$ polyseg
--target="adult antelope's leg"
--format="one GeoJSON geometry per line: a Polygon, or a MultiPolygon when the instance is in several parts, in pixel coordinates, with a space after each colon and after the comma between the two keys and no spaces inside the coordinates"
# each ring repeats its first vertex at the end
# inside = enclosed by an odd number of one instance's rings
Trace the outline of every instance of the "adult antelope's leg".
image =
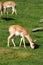
{"type": "Polygon", "coordinates": [[[15,14],[13,13],[17,14],[16,10],[13,6],[12,9],[12,14],[15,14]]]}
{"type": "Polygon", "coordinates": [[[8,38],[7,46],[9,47],[10,39],[14,36],[11,34],[8,38]]]}
{"type": "Polygon", "coordinates": [[[6,13],[7,9],[8,8],[4,7],[4,15],[6,13]]]}
{"type": "Polygon", "coordinates": [[[14,14],[14,7],[12,7],[12,14],[14,14]]]}
{"type": "Polygon", "coordinates": [[[14,39],[13,38],[11,39],[14,46],[15,47],[16,46],[14,42],[14,39]]]}
{"type": "Polygon", "coordinates": [[[2,7],[0,7],[0,15],[2,15],[2,7]]]}
{"type": "Polygon", "coordinates": [[[2,16],[2,12],[1,10],[1,14],[2,16]]]}

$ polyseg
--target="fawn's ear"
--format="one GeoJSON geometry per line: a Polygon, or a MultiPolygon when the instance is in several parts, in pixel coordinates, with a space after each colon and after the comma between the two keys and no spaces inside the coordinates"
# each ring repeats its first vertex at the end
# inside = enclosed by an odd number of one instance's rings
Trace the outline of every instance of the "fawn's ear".
{"type": "Polygon", "coordinates": [[[37,41],[35,40],[31,42],[35,43],[37,41]]]}
{"type": "Polygon", "coordinates": [[[32,41],[35,43],[36,41],[37,40],[32,41]]]}
{"type": "Polygon", "coordinates": [[[36,42],[36,40],[33,41],[36,42]]]}

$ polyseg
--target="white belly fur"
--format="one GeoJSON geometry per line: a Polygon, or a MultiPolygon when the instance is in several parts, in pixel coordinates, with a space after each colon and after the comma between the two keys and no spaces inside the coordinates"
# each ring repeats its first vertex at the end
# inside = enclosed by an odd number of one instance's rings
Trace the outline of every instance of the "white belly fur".
{"type": "Polygon", "coordinates": [[[8,8],[13,6],[7,6],[8,8]]]}
{"type": "Polygon", "coordinates": [[[22,32],[17,32],[16,30],[15,34],[16,36],[20,36],[18,35],[23,36],[22,32]]]}
{"type": "Polygon", "coordinates": [[[9,8],[13,6],[11,6],[6,6],[3,8],[9,8]]]}

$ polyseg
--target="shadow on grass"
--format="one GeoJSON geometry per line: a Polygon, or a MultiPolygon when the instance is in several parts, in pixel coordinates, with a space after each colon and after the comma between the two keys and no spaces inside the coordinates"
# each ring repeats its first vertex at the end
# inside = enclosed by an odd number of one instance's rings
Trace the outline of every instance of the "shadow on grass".
{"type": "Polygon", "coordinates": [[[39,48],[41,46],[36,44],[35,45],[35,49],[39,48]]]}
{"type": "Polygon", "coordinates": [[[12,20],[16,20],[14,18],[8,17],[2,17],[0,18],[7,21],[12,20]]]}

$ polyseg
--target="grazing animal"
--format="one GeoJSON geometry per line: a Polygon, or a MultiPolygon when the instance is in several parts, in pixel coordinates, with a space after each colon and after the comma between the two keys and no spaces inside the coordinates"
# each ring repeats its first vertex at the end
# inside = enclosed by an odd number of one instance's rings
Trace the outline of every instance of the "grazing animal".
{"type": "Polygon", "coordinates": [[[19,36],[21,36],[20,45],[20,47],[23,40],[24,46],[26,48],[25,42],[25,38],[29,41],[31,48],[34,49],[35,47],[35,45],[32,39],[28,33],[27,29],[21,26],[17,25],[11,25],[9,28],[9,30],[10,34],[8,38],[8,42],[7,46],[9,47],[9,44],[10,40],[11,40],[15,48],[15,46],[16,46],[14,42],[14,38],[12,37],[17,36],[21,35],[19,36]]]}
{"type": "Polygon", "coordinates": [[[0,13],[2,16],[2,9],[3,5],[1,1],[0,3],[0,13]]]}
{"type": "Polygon", "coordinates": [[[12,1],[7,1],[3,3],[4,14],[7,12],[8,15],[7,8],[10,8],[11,6],[12,10],[12,14],[15,14],[13,13],[17,14],[16,10],[15,6],[16,8],[16,3],[12,1]]]}

